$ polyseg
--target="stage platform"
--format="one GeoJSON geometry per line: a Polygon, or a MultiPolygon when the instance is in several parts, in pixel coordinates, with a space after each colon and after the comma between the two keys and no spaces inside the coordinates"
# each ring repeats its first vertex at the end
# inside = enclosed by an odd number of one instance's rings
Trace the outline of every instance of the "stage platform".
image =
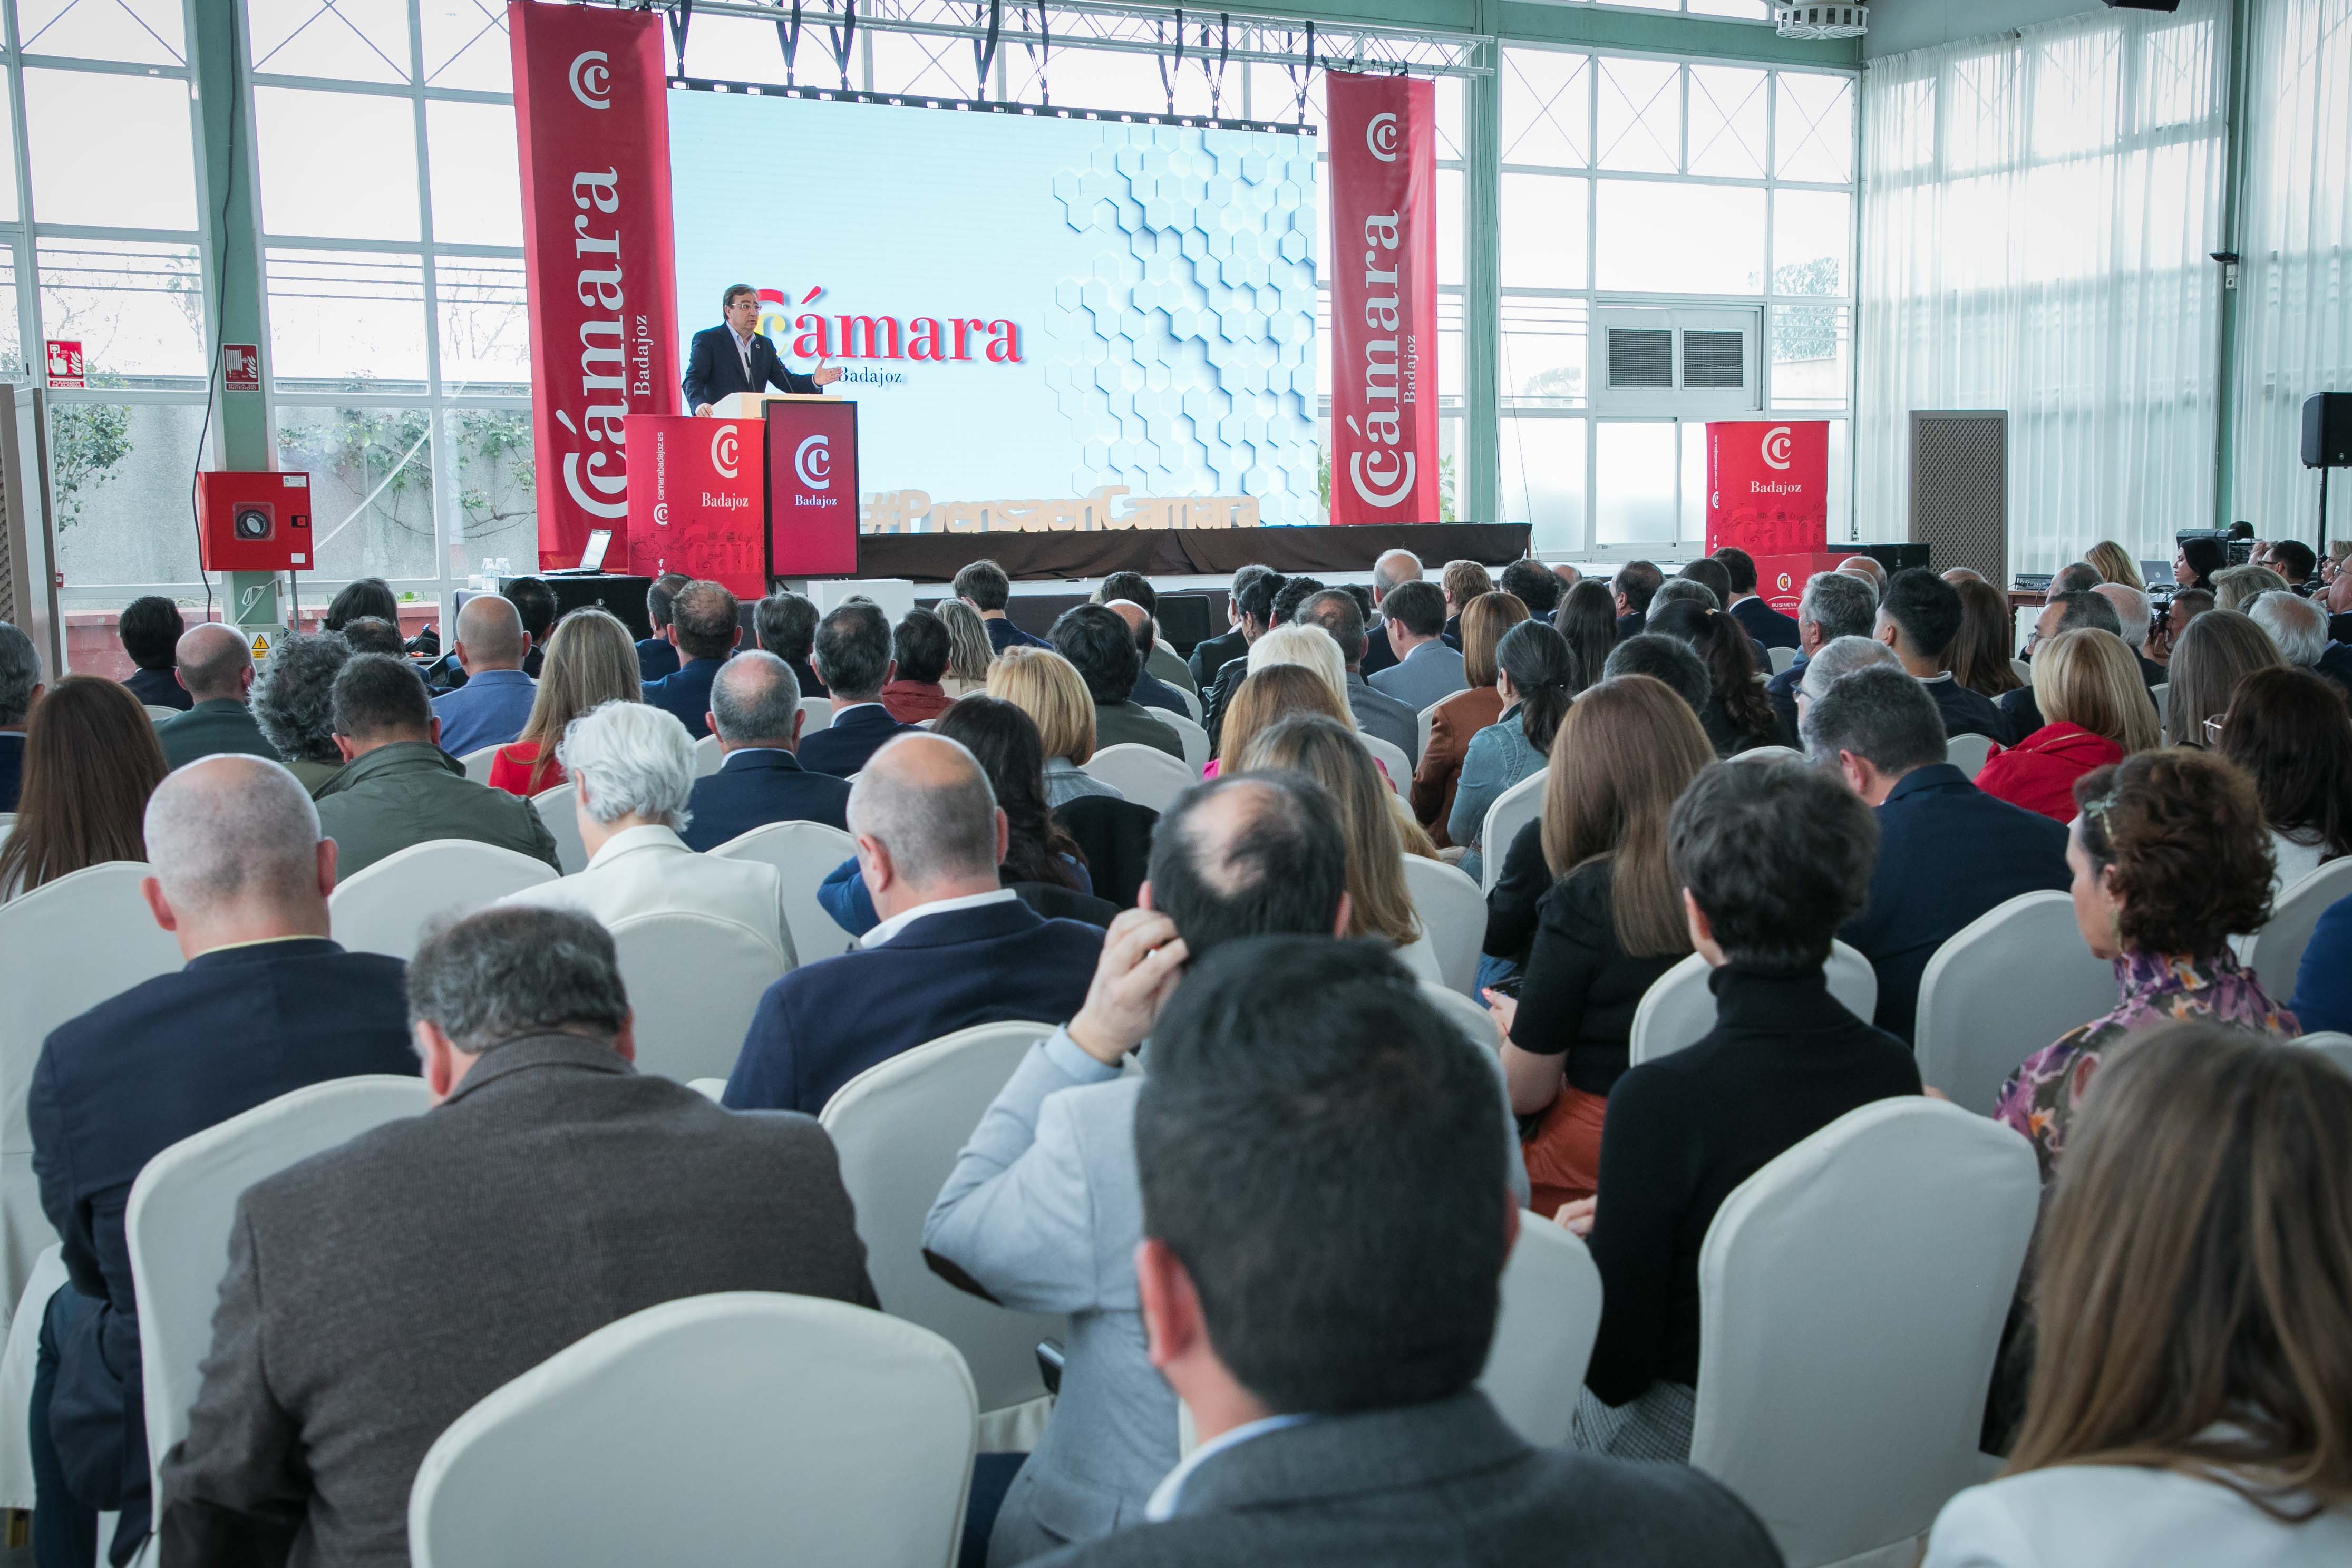
{"type": "Polygon", "coordinates": [[[1496,570],[1527,554],[1531,530],[1525,523],[1286,528],[861,535],[858,543],[858,576],[943,584],[972,559],[994,559],[1016,582],[1090,580],[1129,570],[1152,577],[1226,577],[1245,564],[1262,564],[1285,574],[1368,571],[1379,555],[1396,548],[1412,551],[1433,573],[1447,560],[1467,558],[1496,570]]]}

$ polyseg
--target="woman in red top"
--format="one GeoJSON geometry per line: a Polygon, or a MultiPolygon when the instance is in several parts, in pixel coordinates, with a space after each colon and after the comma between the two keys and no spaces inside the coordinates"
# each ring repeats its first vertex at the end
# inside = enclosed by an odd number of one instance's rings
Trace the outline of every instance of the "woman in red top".
{"type": "Polygon", "coordinates": [[[606,701],[641,701],[641,685],[635,648],[625,625],[609,612],[591,607],[572,611],[557,624],[548,644],[530,713],[518,740],[497,749],[488,782],[491,787],[526,799],[567,782],[565,772],[556,758],[556,748],[572,719],[606,701]]]}
{"type": "Polygon", "coordinates": [[[2076,815],[2072,786],[2085,774],[2160,744],[2156,710],[2129,647],[2113,632],[2087,628],[2063,632],[2038,645],[2032,663],[2032,692],[2045,725],[2006,749],[1995,749],[1975,780],[1979,789],[1999,799],[2065,823],[2076,815]]]}

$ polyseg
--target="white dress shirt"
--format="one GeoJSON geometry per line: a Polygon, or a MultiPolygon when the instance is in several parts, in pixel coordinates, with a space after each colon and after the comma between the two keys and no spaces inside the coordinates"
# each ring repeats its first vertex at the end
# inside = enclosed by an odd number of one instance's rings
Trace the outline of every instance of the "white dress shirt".
{"type": "Polygon", "coordinates": [[[1001,888],[988,893],[959,896],[924,904],[881,921],[859,939],[860,949],[873,949],[887,944],[915,922],[932,915],[1015,900],[1018,896],[1012,889],[1001,888]]]}
{"type": "Polygon", "coordinates": [[[1185,1456],[1155,1490],[1146,1504],[1145,1520],[1149,1522],[1161,1522],[1174,1517],[1183,1487],[1192,1472],[1212,1457],[1261,1436],[1291,1427],[1314,1419],[1305,1413],[1271,1416],[1236,1427],[1202,1444],[1185,1456]]]}
{"type": "Polygon", "coordinates": [[[759,862],[697,853],[666,825],[628,828],[612,836],[580,872],[509,894],[500,904],[564,909],[586,915],[608,926],[626,917],[656,913],[693,913],[727,920],[748,928],[776,947],[789,968],[797,961],[782,919],[781,881],[777,869],[759,862]]]}
{"type": "Polygon", "coordinates": [[[735,331],[730,325],[729,329],[738,348],[739,357],[747,383],[751,379],[748,350],[751,339],[749,335],[735,331]]]}
{"type": "Polygon", "coordinates": [[[2137,1466],[2056,1466],[1965,1490],[1946,1505],[1933,1528],[1923,1568],[2294,1568],[2352,1563],[2352,1511],[2333,1510],[2297,1525],[2277,1520],[2225,1485],[2192,1476],[2137,1466]]]}

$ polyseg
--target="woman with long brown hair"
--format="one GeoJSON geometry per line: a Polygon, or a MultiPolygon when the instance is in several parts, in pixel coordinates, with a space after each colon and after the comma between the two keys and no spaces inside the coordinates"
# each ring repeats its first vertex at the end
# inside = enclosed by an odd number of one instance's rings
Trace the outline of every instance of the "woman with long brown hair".
{"type": "Polygon", "coordinates": [[[1735,616],[1689,599],[1679,598],[1654,605],[1644,626],[1647,632],[1672,637],[1692,648],[1707,672],[1710,692],[1697,716],[1718,758],[1795,739],[1783,734],[1780,719],[1759,680],[1752,639],[1735,616]]]}
{"type": "Polygon", "coordinates": [[[1433,705],[1427,741],[1415,768],[1409,798],[1414,817],[1442,849],[1451,842],[1445,831],[1471,737],[1499,720],[1506,702],[1497,686],[1497,647],[1506,632],[1529,618],[1526,605],[1516,595],[1488,591],[1468,600],[1461,614],[1465,676],[1469,687],[1433,705]]]}
{"type": "Polygon", "coordinates": [[[1925,1568],[1987,1568],[2064,1563],[2079,1568],[2202,1568],[2206,1564],[2315,1564],[2352,1563],[2352,1081],[2318,1052],[2205,1025],[2174,1025],[2134,1042],[2096,1077],[2036,1246],[2035,1357],[2024,1423],[2000,1479],[1960,1493],[1940,1513],[1930,1538],[1925,1568]]]}
{"type": "Polygon", "coordinates": [[[1515,1113],[1543,1119],[1524,1150],[1538,1213],[1592,1194],[1596,1182],[1602,1123],[1609,1091],[1626,1070],[1633,1015],[1652,982],[1692,950],[1681,897],[1669,861],[1666,826],[1674,803],[1691,780],[1717,757],[1690,706],[1660,680],[1628,674],[1590,688],[1574,703],[1552,744],[1541,821],[1544,858],[1560,875],[1543,898],[1522,988],[1516,998],[1490,989],[1486,998],[1505,1039],[1502,1054],[1515,1113]]]}
{"type": "Polygon", "coordinates": [[[1227,706],[1221,738],[1222,756],[1208,765],[1203,777],[1219,777],[1225,760],[1244,758],[1259,733],[1289,717],[1305,714],[1327,717],[1352,730],[1352,717],[1323,673],[1306,664],[1275,663],[1255,670],[1242,680],[1227,706]]]}
{"type": "Polygon", "coordinates": [[[2271,834],[2275,864],[2273,892],[2282,891],[2322,864],[2352,853],[2352,716],[2338,688],[2309,670],[2277,667],[2254,671],[2241,681],[2231,697],[2217,741],[2218,749],[2252,779],[2271,834]]]}
{"type": "Polygon", "coordinates": [[[1980,578],[1966,578],[1954,583],[1963,612],[1961,626],[1950,649],[1951,672],[1958,685],[1993,699],[2026,685],[2016,674],[2013,661],[2014,622],[2003,594],[1980,578]]]}
{"type": "Polygon", "coordinates": [[[168,771],[153,725],[129,689],[107,678],[69,675],[50,687],[28,716],[16,821],[0,847],[0,902],[14,898],[79,870],[110,861],[144,862],[143,815],[149,797],[168,771]]]}
{"type": "Polygon", "coordinates": [[[556,749],[572,720],[607,701],[641,701],[641,679],[635,647],[625,624],[606,611],[591,607],[572,611],[558,622],[549,641],[530,712],[517,740],[496,750],[488,780],[490,786],[527,799],[567,781],[565,772],[556,758],[556,749]]]}
{"type": "Polygon", "coordinates": [[[2234,692],[2247,675],[2258,670],[2285,665],[2276,644],[2247,614],[2216,608],[2196,616],[2179,634],[2170,652],[2163,734],[2164,745],[2202,747],[2216,746],[2234,692]]]}
{"type": "Polygon", "coordinates": [[[1288,769],[1313,777],[1332,798],[1347,850],[1347,879],[1349,910],[1349,937],[1378,937],[1402,949],[1412,946],[1423,933],[1402,872],[1403,847],[1385,798],[1391,794],[1381,779],[1370,754],[1354,733],[1328,715],[1304,714],[1286,717],[1254,734],[1235,755],[1240,770],[1288,769]]]}

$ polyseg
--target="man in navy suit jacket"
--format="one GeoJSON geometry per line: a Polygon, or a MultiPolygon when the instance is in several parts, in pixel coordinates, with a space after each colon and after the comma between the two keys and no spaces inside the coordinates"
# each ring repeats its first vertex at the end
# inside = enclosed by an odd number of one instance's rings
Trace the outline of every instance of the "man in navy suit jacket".
{"type": "Polygon", "coordinates": [[[801,742],[797,757],[803,768],[844,779],[862,770],[877,750],[894,737],[917,728],[897,721],[880,701],[880,692],[895,674],[890,624],[882,612],[872,603],[848,603],[836,608],[820,622],[813,653],[817,672],[832,695],[833,709],[830,726],[801,742]]]}
{"type": "Polygon", "coordinates": [[[842,377],[840,367],[821,367],[810,375],[785,369],[772,343],[759,329],[760,305],[755,289],[748,284],[735,284],[724,290],[721,325],[697,333],[691,340],[688,367],[682,384],[688,411],[698,415],[709,414],[716,401],[732,393],[763,392],[771,387],[788,393],[814,394],[842,377]]]}
{"type": "Polygon", "coordinates": [[[111,1560],[124,1563],[148,1531],[151,1503],[137,1311],[123,1224],[131,1188],[143,1165],[171,1145],[293,1090],[340,1077],[374,1072],[415,1076],[401,960],[345,951],[331,940],[326,895],[336,881],[336,845],[322,839],[309,792],[276,762],[223,754],[188,764],[158,787],[144,815],[151,874],[142,888],[158,923],[174,934],[186,967],[142,983],[55,1029],[45,1042],[30,1086],[27,1111],[43,1207],[62,1239],[70,1281],[45,1306],[32,1423],[42,1533],[91,1563],[100,1511],[121,1513],[111,1560]]]}
{"type": "Polygon", "coordinates": [[[1006,821],[977,761],[953,741],[920,733],[897,739],[867,765],[853,796],[851,817],[861,874],[880,920],[854,952],[801,967],[772,985],[760,1004],[721,1102],[730,1108],[820,1112],[835,1091],[864,1070],[915,1047],[978,1023],[1073,1017],[1085,999],[1101,952],[1103,930],[1074,921],[1041,919],[1000,883],[998,870],[1007,844],[1006,821]]]}
{"type": "Polygon", "coordinates": [[[797,679],[784,661],[764,651],[745,651],[722,667],[712,686],[710,721],[724,755],[719,771],[696,780],[689,800],[690,821],[681,835],[689,849],[705,852],[771,821],[807,821],[846,831],[845,809],[851,788],[840,779],[804,770],[793,753],[803,720],[797,679]]]}
{"type": "Polygon", "coordinates": [[[671,632],[683,661],[676,673],[643,685],[643,700],[677,716],[695,739],[707,735],[711,684],[740,637],[735,595],[715,582],[694,580],[678,590],[673,601],[671,632]]]}
{"type": "Polygon", "coordinates": [[[982,559],[969,563],[958,571],[950,585],[955,595],[981,616],[993,653],[1002,653],[1008,646],[1020,645],[1045,648],[1053,646],[1049,642],[1023,631],[1010,620],[1007,611],[1010,591],[1009,575],[993,560],[982,559]]]}
{"type": "Polygon", "coordinates": [[[1752,555],[1736,547],[1725,546],[1714,552],[1714,558],[1724,566],[1730,581],[1731,601],[1727,608],[1754,641],[1767,649],[1780,647],[1798,649],[1802,646],[1797,620],[1775,610],[1758,594],[1758,572],[1752,555]]]}
{"type": "Polygon", "coordinates": [[[2025,893],[2069,888],[2065,826],[1980,792],[1958,768],[1945,762],[1946,733],[1937,704],[1925,685],[1895,667],[1883,664],[1843,675],[1808,706],[1802,730],[1806,750],[1817,762],[1838,764],[1852,789],[1874,809],[1882,836],[1867,905],[1839,935],[1871,961],[1878,980],[1876,1026],[1909,1042],[1914,1037],[1918,990],[1924,969],[1944,941],[2000,904],[2025,893]]]}
{"type": "Polygon", "coordinates": [[[642,684],[649,684],[675,673],[679,667],[678,652],[668,634],[673,617],[673,603],[676,593],[692,580],[681,573],[665,573],[648,586],[646,598],[648,617],[654,634],[635,643],[642,684]]]}

